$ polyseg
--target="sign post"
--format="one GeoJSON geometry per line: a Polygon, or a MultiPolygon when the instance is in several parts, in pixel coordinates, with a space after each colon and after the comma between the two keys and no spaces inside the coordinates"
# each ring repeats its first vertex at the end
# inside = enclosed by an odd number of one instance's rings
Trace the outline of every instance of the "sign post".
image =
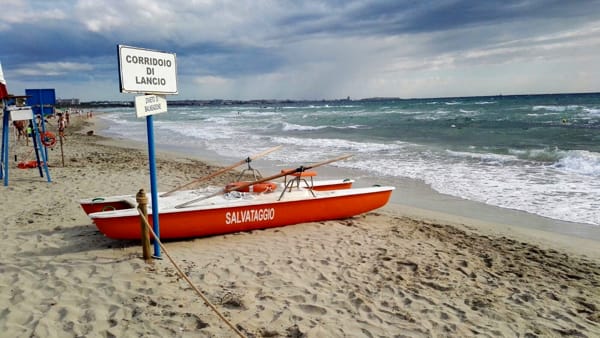
{"type": "MultiPolygon", "coordinates": [[[[167,111],[166,99],[159,95],[177,94],[176,54],[168,53],[122,45],[117,45],[118,50],[120,85],[120,92],[125,93],[140,93],[145,95],[136,97],[136,113],[138,117],[146,117],[151,191],[152,218],[153,228],[157,238],[160,239],[159,213],[154,142],[153,121],[153,115],[167,111]]],[[[160,247],[158,240],[154,240],[154,256],[160,259],[160,247]]]]}

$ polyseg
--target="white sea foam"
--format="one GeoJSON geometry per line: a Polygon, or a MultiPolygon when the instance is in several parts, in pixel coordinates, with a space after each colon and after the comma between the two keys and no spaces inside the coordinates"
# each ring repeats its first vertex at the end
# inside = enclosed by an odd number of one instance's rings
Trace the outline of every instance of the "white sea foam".
{"type": "Polygon", "coordinates": [[[383,158],[345,162],[345,166],[391,176],[402,176],[422,180],[436,190],[442,193],[501,207],[525,211],[556,219],[600,225],[599,214],[593,206],[600,204],[600,198],[597,194],[600,189],[600,182],[589,177],[567,176],[548,166],[530,166],[525,170],[519,166],[506,166],[483,163],[476,164],[466,161],[447,163],[440,158],[425,156],[413,156],[400,159],[394,158],[383,158]]]}
{"type": "Polygon", "coordinates": [[[558,112],[562,112],[566,110],[566,107],[562,106],[535,106],[531,109],[534,111],[541,110],[555,111],[558,112]]]}
{"type": "Polygon", "coordinates": [[[294,124],[288,123],[283,123],[282,131],[299,131],[314,130],[318,130],[327,128],[327,126],[307,126],[294,124]]]}
{"type": "Polygon", "coordinates": [[[246,110],[244,111],[240,111],[233,114],[234,116],[249,117],[256,117],[263,118],[267,117],[280,116],[281,114],[280,112],[274,111],[262,111],[250,110],[246,110]]]}
{"type": "Polygon", "coordinates": [[[553,163],[566,154],[567,152],[557,149],[542,148],[544,149],[508,149],[509,154],[515,155],[519,159],[542,162],[546,162],[553,163]]]}
{"type": "Polygon", "coordinates": [[[577,105],[565,105],[567,106],[561,105],[535,105],[537,106],[533,106],[532,110],[535,111],[540,110],[544,110],[558,112],[563,112],[569,110],[576,110],[581,107],[577,105]]]}
{"type": "Polygon", "coordinates": [[[600,108],[586,108],[588,107],[584,108],[583,107],[582,111],[589,114],[591,116],[595,117],[600,116],[600,108]]]}
{"type": "Polygon", "coordinates": [[[230,139],[235,138],[238,133],[236,130],[231,128],[228,124],[219,122],[209,128],[201,128],[200,126],[193,124],[184,124],[172,122],[167,123],[155,123],[156,130],[165,131],[171,134],[176,133],[182,136],[193,139],[192,142],[200,140],[207,141],[207,140],[230,139]]]}
{"type": "Polygon", "coordinates": [[[528,116],[536,117],[551,116],[561,115],[560,112],[556,111],[550,111],[552,112],[535,113],[531,113],[525,114],[528,116]]]}
{"type": "Polygon", "coordinates": [[[458,151],[446,150],[447,153],[455,157],[459,157],[473,159],[482,162],[494,162],[498,163],[517,160],[517,157],[512,155],[506,155],[490,153],[463,152],[458,151]]]}
{"type": "Polygon", "coordinates": [[[554,166],[558,171],[594,176],[600,178],[600,154],[592,152],[580,150],[566,152],[566,156],[560,159],[554,166]]]}

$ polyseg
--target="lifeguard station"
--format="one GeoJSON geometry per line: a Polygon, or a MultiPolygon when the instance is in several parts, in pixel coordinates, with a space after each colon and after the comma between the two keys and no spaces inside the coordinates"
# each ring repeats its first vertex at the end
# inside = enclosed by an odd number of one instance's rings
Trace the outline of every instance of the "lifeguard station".
{"type": "Polygon", "coordinates": [[[2,140],[0,167],[0,179],[3,179],[4,186],[8,186],[9,170],[10,165],[9,158],[9,147],[11,128],[12,122],[21,121],[26,121],[31,129],[31,135],[25,135],[32,138],[33,151],[35,154],[35,160],[25,162],[19,167],[24,168],[38,168],[40,178],[46,176],[47,182],[51,182],[50,173],[48,167],[48,154],[47,147],[53,145],[56,141],[55,136],[51,133],[46,131],[45,120],[45,116],[53,113],[55,101],[55,96],[54,89],[26,89],[26,95],[22,96],[6,95],[2,99],[3,107],[2,140]],[[24,105],[25,100],[29,105],[24,105]]]}

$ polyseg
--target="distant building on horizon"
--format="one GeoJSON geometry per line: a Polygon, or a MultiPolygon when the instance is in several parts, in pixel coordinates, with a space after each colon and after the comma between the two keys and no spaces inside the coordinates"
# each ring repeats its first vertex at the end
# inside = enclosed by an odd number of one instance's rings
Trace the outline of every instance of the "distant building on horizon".
{"type": "Polygon", "coordinates": [[[78,105],[80,104],[80,100],[78,98],[64,99],[60,99],[60,98],[56,100],[56,105],[61,106],[78,105]]]}

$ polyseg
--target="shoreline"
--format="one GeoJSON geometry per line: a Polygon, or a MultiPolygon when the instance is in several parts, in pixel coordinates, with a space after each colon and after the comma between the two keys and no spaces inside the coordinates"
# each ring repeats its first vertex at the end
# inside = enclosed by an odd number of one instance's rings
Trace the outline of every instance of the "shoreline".
{"type": "MultiPolygon", "coordinates": [[[[239,330],[249,337],[299,336],[312,337],[379,336],[407,335],[413,337],[490,335],[499,336],[600,336],[600,252],[595,242],[536,230],[511,229],[504,225],[391,203],[382,209],[348,219],[292,225],[284,227],[165,243],[171,255],[178,261],[186,274],[239,330]]],[[[144,264],[138,241],[117,241],[103,237],[76,203],[80,198],[135,193],[140,187],[149,190],[147,155],[144,145],[98,136],[93,120],[77,120],[67,130],[64,168],[60,163],[59,148],[50,152],[52,183],[48,183],[34,170],[21,170],[11,167],[9,186],[0,188],[3,249],[0,253],[0,330],[13,337],[114,336],[234,336],[232,332],[193,294],[166,259],[144,264]]],[[[216,170],[215,166],[186,155],[156,151],[160,190],[166,190],[216,170]]],[[[222,185],[238,176],[235,172],[220,177],[210,185],[222,185]]],[[[20,159],[27,155],[27,149],[16,149],[20,159]]]]}

